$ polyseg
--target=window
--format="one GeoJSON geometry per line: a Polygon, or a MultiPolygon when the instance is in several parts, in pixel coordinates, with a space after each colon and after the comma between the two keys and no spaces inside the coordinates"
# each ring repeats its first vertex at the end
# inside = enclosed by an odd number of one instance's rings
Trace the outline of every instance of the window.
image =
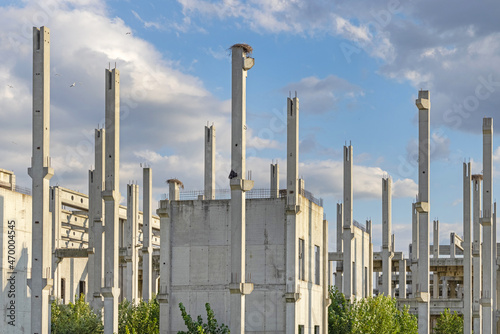
{"type": "Polygon", "coordinates": [[[305,247],[305,243],[303,239],[299,239],[299,280],[305,280],[305,253],[304,255],[305,247]]]}
{"type": "Polygon", "coordinates": [[[315,262],[315,284],[319,285],[320,283],[320,247],[318,246],[314,246],[315,262]]]}
{"type": "Polygon", "coordinates": [[[316,325],[315,327],[314,325],[314,334],[320,334],[320,326],[316,325]]]}
{"type": "Polygon", "coordinates": [[[86,293],[86,282],[84,281],[79,281],[79,293],[78,297],[80,297],[82,293],[83,294],[85,295],[86,293]]]}
{"type": "Polygon", "coordinates": [[[61,295],[60,297],[62,301],[63,305],[65,302],[65,279],[63,278],[61,278],[61,282],[60,291],[61,295]]]}
{"type": "Polygon", "coordinates": [[[304,331],[304,325],[299,325],[298,330],[298,334],[302,334],[306,333],[304,331]]]}

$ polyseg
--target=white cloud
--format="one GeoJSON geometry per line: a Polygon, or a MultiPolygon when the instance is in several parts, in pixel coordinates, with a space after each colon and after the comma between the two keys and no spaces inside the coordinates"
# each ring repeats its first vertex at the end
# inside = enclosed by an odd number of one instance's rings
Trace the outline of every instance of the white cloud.
{"type": "Polygon", "coordinates": [[[132,9],[132,14],[143,24],[145,28],[151,28],[151,27],[155,28],[159,30],[163,28],[162,27],[160,23],[152,21],[147,21],[141,18],[141,17],[138,13],[133,10],[132,9]]]}

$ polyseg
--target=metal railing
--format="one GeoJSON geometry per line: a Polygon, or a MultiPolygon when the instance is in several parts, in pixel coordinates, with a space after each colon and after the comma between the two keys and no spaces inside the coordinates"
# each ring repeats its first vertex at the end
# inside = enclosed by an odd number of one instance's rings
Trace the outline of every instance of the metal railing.
{"type": "MultiPolygon", "coordinates": [[[[260,189],[253,189],[247,192],[246,193],[246,199],[258,199],[271,198],[271,189],[260,189]]],[[[179,196],[180,200],[198,200],[199,196],[204,196],[204,190],[197,190],[193,191],[180,191],[179,196]]],[[[301,195],[309,200],[319,206],[323,206],[323,198],[317,198],[310,192],[304,189],[301,189],[300,194],[301,195]]],[[[218,200],[231,199],[231,189],[215,189],[215,199],[218,200]]],[[[278,197],[282,198],[286,197],[286,189],[281,189],[278,193],[278,197]]],[[[168,199],[168,194],[163,194],[160,199],[168,199]]]]}
{"type": "Polygon", "coordinates": [[[19,186],[17,185],[15,185],[15,190],[16,192],[28,195],[30,195],[31,197],[32,193],[31,188],[19,186]]]}

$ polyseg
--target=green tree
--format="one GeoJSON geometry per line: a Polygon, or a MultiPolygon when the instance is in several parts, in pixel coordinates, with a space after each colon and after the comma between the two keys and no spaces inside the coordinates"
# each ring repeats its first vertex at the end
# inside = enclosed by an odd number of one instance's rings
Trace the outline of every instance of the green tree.
{"type": "Polygon", "coordinates": [[[55,300],[51,305],[51,333],[56,334],[75,334],[73,333],[86,334],[103,333],[103,325],[100,317],[93,312],[88,303],[85,302],[83,293],[76,301],[75,303],[63,304],[58,304],[55,300]]]}
{"type": "Polygon", "coordinates": [[[189,330],[187,332],[179,331],[178,334],[228,334],[230,333],[229,329],[226,325],[222,324],[219,326],[214,314],[213,310],[211,308],[209,303],[206,303],[205,306],[207,314],[207,323],[204,323],[201,315],[198,315],[197,320],[198,321],[194,321],[190,315],[186,311],[184,305],[180,302],[179,307],[186,326],[189,330]]]}
{"type": "Polygon", "coordinates": [[[328,309],[328,334],[347,334],[351,333],[352,321],[351,313],[351,309],[350,305],[343,294],[339,291],[337,287],[330,286],[329,292],[331,301],[331,303],[328,309]]]}
{"type": "Polygon", "coordinates": [[[137,304],[131,303],[130,301],[124,300],[119,306],[119,334],[140,334],[144,333],[151,334],[159,334],[159,304],[156,298],[152,298],[149,302],[143,301],[143,300],[137,304]]]}
{"type": "Polygon", "coordinates": [[[409,334],[418,332],[417,321],[416,317],[409,314],[408,309],[399,310],[396,303],[396,299],[382,295],[378,295],[377,297],[360,299],[352,306],[352,333],[357,334],[371,334],[394,333],[402,333],[409,334]]]}
{"type": "Polygon", "coordinates": [[[434,334],[450,334],[463,333],[463,318],[454,311],[452,315],[449,309],[445,309],[444,311],[437,320],[436,326],[434,329],[434,334]]]}

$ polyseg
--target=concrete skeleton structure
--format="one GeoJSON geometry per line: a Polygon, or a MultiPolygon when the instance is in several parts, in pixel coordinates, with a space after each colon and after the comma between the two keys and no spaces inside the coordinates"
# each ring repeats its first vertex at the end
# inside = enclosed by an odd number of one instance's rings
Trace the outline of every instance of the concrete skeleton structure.
{"type": "MultiPolygon", "coordinates": [[[[397,297],[400,306],[407,305],[412,313],[418,314],[419,333],[429,333],[434,326],[437,318],[446,308],[456,311],[464,317],[464,333],[498,333],[500,329],[498,325],[500,312],[497,302],[500,286],[496,279],[498,272],[498,246],[496,239],[496,203],[492,203],[492,193],[493,121],[490,117],[483,120],[483,175],[471,175],[471,163],[463,163],[463,218],[464,234],[463,238],[454,233],[450,233],[450,245],[439,245],[439,220],[433,220],[433,245],[429,245],[429,235],[430,181],[429,114],[430,104],[428,91],[420,91],[416,103],[419,110],[419,191],[416,202],[412,204],[412,241],[408,259],[400,252],[394,252],[394,235],[391,239],[390,199],[391,187],[390,178],[382,178],[382,251],[373,253],[372,258],[374,263],[369,276],[376,276],[376,285],[373,294],[381,293],[397,297]]],[[[352,256],[352,247],[358,242],[351,232],[352,228],[349,224],[352,218],[352,175],[351,171],[352,147],[344,148],[344,203],[337,204],[337,252],[329,252],[329,261],[337,261],[337,271],[335,275],[335,285],[352,301],[354,282],[365,284],[362,277],[353,278],[356,274],[355,263],[366,261],[361,256],[352,256]],[[343,212],[343,206],[348,208],[343,212]]]]}
{"type": "Polygon", "coordinates": [[[391,213],[392,180],[389,176],[382,179],[382,247],[380,252],[373,252],[371,219],[363,226],[353,219],[353,146],[344,146],[344,182],[343,203],[337,203],[337,250],[328,253],[328,222],[324,220],[322,202],[305,190],[304,180],[299,179],[299,101],[297,96],[287,98],[287,164],[286,189],[279,189],[279,165],[271,163],[269,191],[262,195],[252,193],[253,181],[245,178],[246,118],[246,77],[254,62],[249,45],[237,44],[232,47],[232,110],[230,199],[219,199],[215,187],[215,126],[205,126],[205,159],[204,190],[195,199],[181,196],[182,181],[168,179],[169,198],[161,201],[154,217],[152,213],[152,170],[148,167],[143,169],[143,212],[139,212],[139,185],[127,184],[127,206],[120,206],[119,179],[119,70],[105,70],[105,129],[95,130],[95,169],[89,171],[89,196],[60,186],[49,187],[49,180],[54,172],[50,166],[49,137],[50,93],[49,88],[50,40],[49,29],[33,29],[33,157],[29,173],[33,181],[33,196],[26,195],[15,183],[15,174],[0,169],[1,249],[11,251],[13,260],[3,255],[0,268],[3,286],[0,292],[0,311],[6,314],[2,328],[8,333],[48,333],[50,328],[49,303],[54,300],[67,303],[83,292],[96,313],[102,313],[106,333],[118,332],[118,301],[148,299],[156,293],[160,306],[160,333],[175,333],[186,328],[177,309],[181,301],[190,314],[203,314],[205,302],[210,302],[219,321],[228,324],[232,333],[327,333],[329,262],[336,261],[335,285],[352,301],[379,293],[397,297],[399,304],[409,306],[412,313],[419,315],[419,333],[428,333],[440,312],[447,307],[464,315],[464,333],[494,333],[498,331],[498,297],[500,285],[497,281],[496,205],[492,201],[493,169],[493,119],[485,118],[483,122],[483,175],[471,175],[470,163],[463,165],[464,238],[452,233],[449,245],[439,245],[439,220],[433,223],[433,246],[429,245],[430,172],[429,123],[430,96],[428,91],[420,91],[416,103],[419,110],[419,192],[412,206],[412,241],[408,258],[394,250],[391,213]],[[12,289],[16,291],[16,297],[9,297],[12,289]],[[19,282],[27,280],[29,289],[19,282]]]}

